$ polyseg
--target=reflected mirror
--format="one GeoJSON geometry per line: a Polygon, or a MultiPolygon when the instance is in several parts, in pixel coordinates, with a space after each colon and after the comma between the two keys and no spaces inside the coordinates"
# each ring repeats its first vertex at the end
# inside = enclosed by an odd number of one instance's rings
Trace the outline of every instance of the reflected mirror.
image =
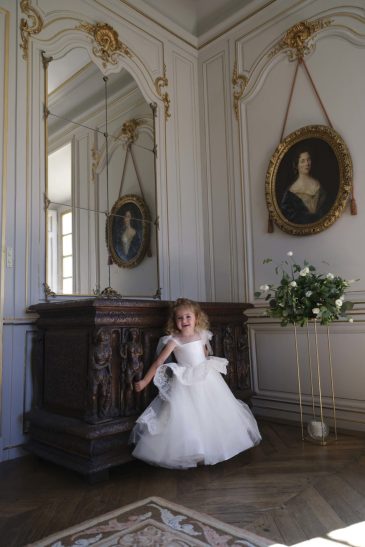
{"type": "Polygon", "coordinates": [[[111,288],[122,296],[134,296],[157,297],[159,293],[155,160],[155,105],[148,104],[132,76],[124,68],[118,73],[104,76],[90,59],[87,50],[75,47],[64,57],[44,62],[47,81],[45,116],[47,143],[46,220],[46,290],[59,294],[95,295],[111,288]]]}

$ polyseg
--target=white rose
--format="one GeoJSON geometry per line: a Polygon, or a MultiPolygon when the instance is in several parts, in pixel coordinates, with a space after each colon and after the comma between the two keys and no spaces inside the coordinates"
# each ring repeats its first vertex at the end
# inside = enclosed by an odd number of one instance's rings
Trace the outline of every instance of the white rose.
{"type": "Polygon", "coordinates": [[[326,276],[327,279],[332,280],[334,279],[334,275],[332,273],[328,273],[326,276]]]}
{"type": "Polygon", "coordinates": [[[291,257],[292,255],[293,257],[293,252],[292,251],[288,251],[287,254],[287,256],[291,257]]]}
{"type": "Polygon", "coordinates": [[[336,300],[335,303],[337,307],[341,307],[343,304],[343,302],[340,298],[336,300]]]}
{"type": "Polygon", "coordinates": [[[290,281],[290,286],[292,287],[296,287],[297,285],[296,281],[292,281],[291,283],[290,281]]]}
{"type": "Polygon", "coordinates": [[[307,275],[309,272],[310,271],[308,267],[306,267],[302,269],[299,273],[299,275],[303,277],[307,275]]]}
{"type": "Polygon", "coordinates": [[[260,291],[264,291],[262,292],[268,291],[270,287],[268,286],[270,285],[265,284],[260,286],[260,291]]]}
{"type": "Polygon", "coordinates": [[[320,309],[318,308],[314,308],[313,307],[312,312],[314,315],[318,315],[320,313],[320,309]]]}
{"type": "Polygon", "coordinates": [[[307,291],[305,294],[305,296],[309,298],[312,294],[312,291],[307,291]]]}

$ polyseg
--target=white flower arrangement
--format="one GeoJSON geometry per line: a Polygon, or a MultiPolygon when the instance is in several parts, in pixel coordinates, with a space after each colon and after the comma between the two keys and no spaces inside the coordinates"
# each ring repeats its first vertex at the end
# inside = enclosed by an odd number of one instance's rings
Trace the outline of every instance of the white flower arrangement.
{"type": "MultiPolygon", "coordinates": [[[[340,319],[352,322],[354,320],[346,315],[347,311],[353,308],[353,303],[345,300],[344,291],[358,279],[346,280],[337,275],[331,273],[323,274],[317,273],[316,268],[305,260],[302,267],[294,260],[292,251],[287,251],[289,259],[284,261],[274,268],[277,275],[281,270],[282,276],[280,282],[276,287],[272,284],[261,285],[260,291],[255,293],[256,298],[265,296],[265,300],[269,302],[269,308],[267,315],[280,318],[282,327],[289,324],[306,325],[310,319],[316,319],[323,325],[329,325],[332,321],[340,319]]],[[[264,259],[264,263],[271,263],[272,259],[264,259]]]]}

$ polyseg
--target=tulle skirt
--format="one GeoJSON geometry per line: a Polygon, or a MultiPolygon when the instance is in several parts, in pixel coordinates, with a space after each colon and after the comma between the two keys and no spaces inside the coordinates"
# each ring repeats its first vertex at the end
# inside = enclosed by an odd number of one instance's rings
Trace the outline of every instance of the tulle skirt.
{"type": "Polygon", "coordinates": [[[196,366],[171,363],[158,368],[154,381],[159,389],[159,394],[139,418],[131,434],[130,442],[134,444],[133,456],[152,464],[170,468],[184,468],[195,467],[199,464],[212,465],[228,459],[260,442],[261,438],[255,418],[246,404],[236,399],[220,374],[226,371],[227,360],[213,357],[196,366]]]}

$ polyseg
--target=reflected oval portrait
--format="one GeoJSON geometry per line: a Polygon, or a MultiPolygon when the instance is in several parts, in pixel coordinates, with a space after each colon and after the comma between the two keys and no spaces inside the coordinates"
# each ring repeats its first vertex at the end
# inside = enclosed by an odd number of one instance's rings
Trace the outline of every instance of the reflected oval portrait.
{"type": "Polygon", "coordinates": [[[127,268],[132,268],[137,266],[144,258],[149,248],[150,242],[150,216],[148,208],[143,199],[139,196],[130,194],[123,196],[116,201],[112,208],[109,216],[107,220],[106,233],[107,231],[107,243],[111,260],[120,267],[127,268]]]}

